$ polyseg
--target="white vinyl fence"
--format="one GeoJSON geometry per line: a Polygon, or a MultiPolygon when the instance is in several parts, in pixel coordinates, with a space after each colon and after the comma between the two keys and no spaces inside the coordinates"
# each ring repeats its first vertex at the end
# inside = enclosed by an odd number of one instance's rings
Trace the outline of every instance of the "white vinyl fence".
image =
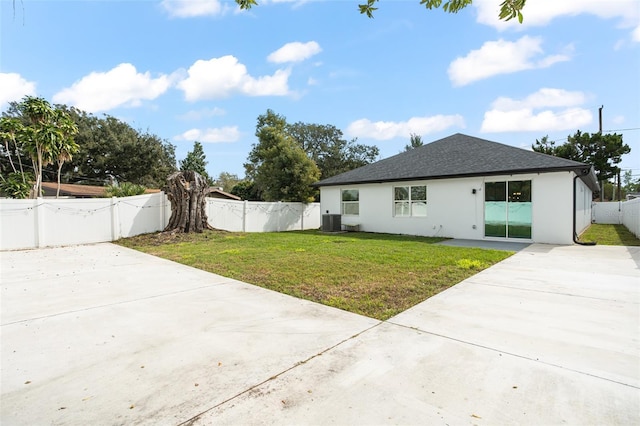
{"type": "Polygon", "coordinates": [[[634,200],[615,202],[606,202],[594,203],[592,210],[593,218],[593,223],[604,224],[622,224],[631,232],[636,236],[640,238],[640,198],[634,200]]]}
{"type": "Polygon", "coordinates": [[[269,202],[256,202],[225,200],[209,198],[207,214],[211,225],[217,229],[235,232],[275,232],[296,230],[315,229],[320,228],[321,222],[320,203],[305,204],[301,203],[269,202]]]}
{"type": "MultiPolygon", "coordinates": [[[[0,250],[10,250],[104,242],[162,230],[168,223],[171,213],[170,203],[163,192],[132,197],[83,199],[54,199],[44,198],[29,200],[0,199],[0,250]]],[[[294,230],[317,229],[321,225],[320,204],[239,202],[209,198],[207,212],[210,224],[217,229],[242,232],[273,232],[294,230]]]]}

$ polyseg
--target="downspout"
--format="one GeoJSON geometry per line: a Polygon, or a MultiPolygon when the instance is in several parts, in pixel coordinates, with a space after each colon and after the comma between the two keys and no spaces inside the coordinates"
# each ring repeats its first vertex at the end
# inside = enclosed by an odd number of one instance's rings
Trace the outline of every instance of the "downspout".
{"type": "Polygon", "coordinates": [[[598,242],[582,242],[578,240],[578,235],[576,229],[576,214],[577,210],[576,197],[577,193],[576,184],[576,180],[580,177],[577,173],[573,180],[573,239],[574,243],[581,245],[590,246],[595,246],[598,242]]]}

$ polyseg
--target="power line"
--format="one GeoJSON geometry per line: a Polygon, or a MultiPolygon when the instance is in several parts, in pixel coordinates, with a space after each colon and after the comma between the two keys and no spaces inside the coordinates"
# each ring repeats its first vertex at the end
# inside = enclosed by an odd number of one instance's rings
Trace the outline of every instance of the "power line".
{"type": "Polygon", "coordinates": [[[602,132],[612,132],[623,131],[627,131],[640,130],[640,127],[637,127],[635,128],[619,129],[605,130],[602,132]]]}

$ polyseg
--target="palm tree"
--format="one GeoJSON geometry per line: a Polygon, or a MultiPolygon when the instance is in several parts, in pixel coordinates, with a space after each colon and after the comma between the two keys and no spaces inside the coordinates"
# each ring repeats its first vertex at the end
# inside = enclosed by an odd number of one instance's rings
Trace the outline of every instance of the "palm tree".
{"type": "Polygon", "coordinates": [[[56,109],[54,114],[56,123],[61,133],[61,137],[57,139],[52,153],[57,162],[58,167],[57,174],[57,185],[56,198],[60,197],[59,196],[61,180],[61,170],[64,163],[71,160],[73,155],[78,152],[79,148],[78,144],[74,141],[73,136],[78,133],[78,128],[77,126],[67,113],[60,109],[56,109]]]}

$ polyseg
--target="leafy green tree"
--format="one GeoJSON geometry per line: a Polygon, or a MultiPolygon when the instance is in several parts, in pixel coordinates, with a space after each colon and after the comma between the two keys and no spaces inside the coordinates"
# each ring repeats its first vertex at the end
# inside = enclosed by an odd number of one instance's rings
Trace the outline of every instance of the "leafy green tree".
{"type": "Polygon", "coordinates": [[[35,183],[33,190],[32,197],[37,198],[42,192],[42,172],[44,165],[51,162],[52,151],[57,138],[62,136],[52,124],[54,114],[54,110],[46,99],[31,96],[27,96],[19,103],[19,110],[28,125],[24,127],[18,135],[21,145],[31,158],[35,174],[35,183]]]}
{"type": "Polygon", "coordinates": [[[230,193],[239,197],[243,200],[254,201],[262,201],[263,199],[254,182],[250,180],[242,180],[235,185],[231,190],[230,193]]]}
{"type": "Polygon", "coordinates": [[[271,109],[267,113],[258,117],[256,131],[258,143],[254,144],[244,168],[248,177],[254,181],[256,186],[266,201],[289,201],[308,202],[313,200],[316,191],[310,185],[317,181],[320,175],[320,171],[314,162],[288,133],[286,129],[287,125],[285,117],[275,114],[271,109]]]}
{"type": "Polygon", "coordinates": [[[61,138],[58,138],[53,147],[52,157],[54,158],[57,163],[57,185],[56,198],[60,197],[59,196],[61,181],[61,171],[64,164],[65,163],[72,160],[74,154],[78,152],[79,148],[78,144],[73,139],[74,135],[78,133],[78,128],[77,126],[70,116],[60,109],[56,109],[55,114],[57,124],[61,132],[61,138]]]}
{"type": "Polygon", "coordinates": [[[63,164],[69,157],[71,151],[75,150],[76,146],[73,141],[73,135],[77,132],[77,128],[65,111],[54,107],[45,99],[31,96],[26,96],[16,107],[16,111],[21,117],[24,124],[21,128],[17,127],[17,121],[13,121],[19,131],[15,134],[16,138],[14,141],[19,141],[20,148],[30,155],[35,173],[35,184],[32,196],[37,198],[42,192],[43,170],[45,166],[55,161],[63,164]]]}
{"type": "Polygon", "coordinates": [[[556,146],[554,141],[549,141],[546,136],[531,146],[534,151],[556,156],[593,165],[598,180],[602,182],[612,178],[620,172],[620,168],[616,165],[622,161],[622,155],[629,153],[631,149],[628,145],[624,144],[622,136],[616,133],[610,134],[595,133],[591,134],[578,131],[573,135],[569,135],[566,143],[556,146]]]}
{"type": "Polygon", "coordinates": [[[412,133],[410,135],[410,143],[406,145],[405,144],[404,152],[406,152],[416,148],[424,145],[424,144],[421,137],[422,136],[412,133]]]}
{"type": "Polygon", "coordinates": [[[175,147],[166,141],[151,133],[138,131],[125,122],[109,115],[99,118],[78,109],[63,107],[70,115],[79,129],[75,139],[79,146],[79,150],[73,157],[72,161],[65,163],[62,171],[68,181],[86,181],[103,184],[114,181],[129,182],[152,188],[160,188],[165,182],[168,176],[176,170],[175,147]]]}
{"type": "MultiPolygon", "coordinates": [[[[43,164],[42,173],[54,180],[54,176],[59,173],[60,182],[78,182],[96,184],[104,184],[115,181],[130,182],[150,187],[159,188],[164,184],[168,176],[176,170],[175,147],[166,141],[153,134],[134,129],[128,124],[114,117],[107,115],[97,117],[76,108],[63,105],[56,105],[52,108],[52,116],[56,116],[58,110],[65,113],[73,123],[58,119],[62,125],[57,135],[63,134],[62,140],[70,136],[78,147],[77,152],[66,152],[63,144],[61,154],[66,159],[61,168],[57,162],[61,158],[56,155],[43,156],[43,164]],[[77,126],[77,133],[70,135],[65,126],[77,126]]],[[[4,129],[0,135],[4,143],[0,145],[0,149],[6,157],[7,142],[12,155],[19,160],[28,159],[29,133],[33,127],[30,120],[22,111],[22,102],[11,102],[2,115],[3,124],[7,119],[26,128],[23,132],[14,132],[16,139],[5,140],[7,133],[4,129]]],[[[2,162],[0,166],[2,173],[8,172],[10,164],[2,162]]],[[[57,137],[51,148],[57,147],[60,141],[57,137]]]]}
{"type": "Polygon", "coordinates": [[[4,141],[4,146],[0,146],[3,151],[3,156],[7,157],[11,169],[7,168],[4,163],[0,163],[0,175],[8,177],[3,180],[3,185],[9,185],[4,192],[13,198],[26,198],[28,195],[28,190],[26,196],[13,196],[16,194],[23,194],[22,187],[30,187],[33,183],[33,177],[29,174],[25,173],[23,165],[23,158],[24,154],[19,144],[20,135],[24,132],[24,125],[17,117],[3,116],[0,119],[0,140],[4,141]],[[17,169],[13,160],[15,155],[20,170],[17,169]],[[21,182],[20,188],[16,187],[18,177],[21,182]]]}
{"type": "Polygon", "coordinates": [[[622,175],[622,180],[624,189],[626,193],[632,193],[640,192],[640,177],[634,180],[633,177],[632,170],[626,170],[622,175]]]}
{"type": "Polygon", "coordinates": [[[201,143],[195,140],[193,150],[188,152],[184,160],[179,161],[179,167],[180,171],[194,171],[198,173],[205,178],[210,185],[212,181],[208,174],[206,170],[206,166],[208,163],[201,143]]]}
{"type": "MultiPolygon", "coordinates": [[[[425,6],[428,9],[432,9],[442,7],[445,12],[455,13],[472,4],[472,0],[445,0],[444,5],[442,0],[419,0],[420,4],[425,6]]],[[[504,0],[501,4],[499,18],[506,21],[517,17],[521,24],[523,21],[523,16],[521,12],[525,5],[526,0],[504,0]]],[[[379,8],[375,7],[379,0],[367,0],[367,3],[358,5],[360,13],[366,15],[370,18],[373,18],[373,12],[379,8]]],[[[258,5],[257,0],[235,0],[241,9],[249,9],[253,6],[258,5]]]]}
{"type": "Polygon", "coordinates": [[[214,186],[221,187],[223,191],[231,193],[232,190],[240,181],[239,177],[235,174],[227,172],[221,172],[218,177],[214,182],[214,186]]]}
{"type": "Polygon", "coordinates": [[[298,122],[294,124],[285,126],[286,133],[290,135],[316,164],[321,172],[320,178],[323,179],[357,168],[375,161],[380,153],[378,147],[355,143],[356,139],[346,141],[341,130],[332,125],[323,125],[298,122]]]}
{"type": "Polygon", "coordinates": [[[549,141],[548,136],[544,136],[541,140],[536,140],[535,144],[531,146],[534,151],[576,161],[582,161],[582,157],[575,145],[570,143],[565,143],[561,145],[556,145],[555,141],[549,141]]]}

